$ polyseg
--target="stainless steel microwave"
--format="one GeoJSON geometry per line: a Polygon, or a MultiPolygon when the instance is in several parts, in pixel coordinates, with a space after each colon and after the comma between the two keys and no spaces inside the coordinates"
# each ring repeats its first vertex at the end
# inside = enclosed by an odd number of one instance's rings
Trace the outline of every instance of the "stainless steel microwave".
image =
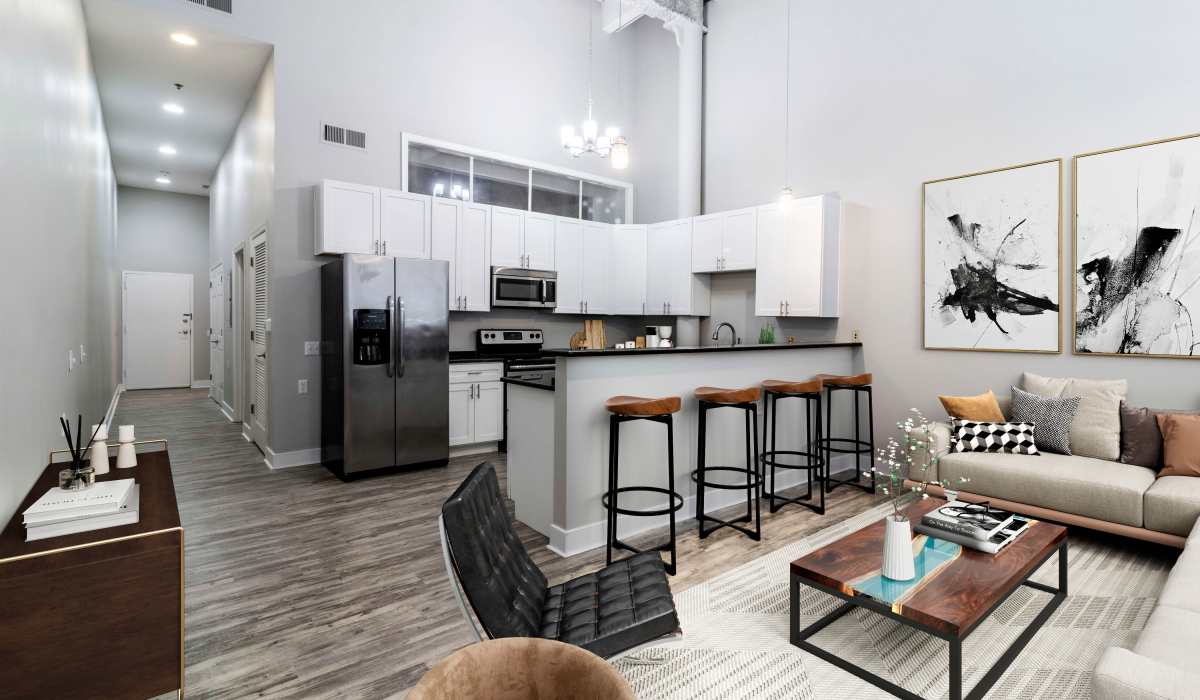
{"type": "Polygon", "coordinates": [[[511,267],[492,267],[492,284],[491,305],[497,307],[554,308],[556,304],[557,273],[553,271],[528,269],[511,267]]]}

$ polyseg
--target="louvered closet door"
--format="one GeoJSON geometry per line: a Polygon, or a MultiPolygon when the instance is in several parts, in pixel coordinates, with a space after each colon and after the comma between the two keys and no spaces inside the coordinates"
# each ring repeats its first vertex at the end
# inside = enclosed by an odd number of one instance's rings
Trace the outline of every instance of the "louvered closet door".
{"type": "Polygon", "coordinates": [[[251,346],[252,351],[251,378],[251,409],[250,422],[252,436],[261,449],[266,447],[268,404],[267,377],[268,362],[267,351],[268,287],[269,259],[266,232],[264,231],[252,237],[251,244],[253,253],[252,262],[252,312],[253,318],[251,346]]]}

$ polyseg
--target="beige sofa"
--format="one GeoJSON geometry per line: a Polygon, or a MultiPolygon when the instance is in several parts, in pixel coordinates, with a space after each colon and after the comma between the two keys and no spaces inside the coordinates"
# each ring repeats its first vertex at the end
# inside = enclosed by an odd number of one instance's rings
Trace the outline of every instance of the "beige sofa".
{"type": "MultiPolygon", "coordinates": [[[[931,481],[948,480],[953,486],[963,477],[970,481],[957,488],[961,499],[969,501],[989,500],[993,505],[1035,517],[1146,540],[1181,548],[1200,515],[1200,478],[1170,476],[1156,479],[1156,472],[1148,468],[1086,457],[1043,453],[1036,456],[989,453],[948,453],[950,431],[948,423],[935,423],[932,429],[932,451],[942,457],[923,474],[910,474],[910,479],[931,481]]],[[[942,495],[941,488],[931,487],[930,494],[942,495]]]]}
{"type": "Polygon", "coordinates": [[[1099,700],[1182,700],[1200,697],[1200,668],[1197,664],[1197,651],[1200,647],[1200,563],[1200,522],[1192,529],[1187,545],[1174,567],[1162,592],[1157,605],[1132,650],[1116,647],[1107,649],[1094,670],[1092,682],[1093,697],[1099,700]]]}

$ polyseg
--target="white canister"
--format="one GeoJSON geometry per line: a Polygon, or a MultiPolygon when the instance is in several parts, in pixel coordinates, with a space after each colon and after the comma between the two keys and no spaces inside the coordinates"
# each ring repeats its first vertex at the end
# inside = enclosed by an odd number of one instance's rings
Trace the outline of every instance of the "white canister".
{"type": "Polygon", "coordinates": [[[906,517],[889,515],[885,520],[884,549],[881,573],[885,578],[898,581],[905,581],[912,580],[915,576],[912,538],[910,521],[906,517]]]}
{"type": "Polygon", "coordinates": [[[134,427],[133,425],[120,425],[118,428],[118,442],[123,443],[130,443],[135,440],[134,427]]]}
{"type": "Polygon", "coordinates": [[[94,425],[92,428],[93,437],[89,455],[90,466],[94,469],[94,474],[99,475],[107,474],[109,471],[109,464],[107,443],[107,425],[94,425]]]}

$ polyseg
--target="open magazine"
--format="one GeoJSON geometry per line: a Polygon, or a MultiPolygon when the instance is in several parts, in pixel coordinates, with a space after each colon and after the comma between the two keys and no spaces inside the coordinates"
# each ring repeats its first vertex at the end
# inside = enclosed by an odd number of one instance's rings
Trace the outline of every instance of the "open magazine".
{"type": "Polygon", "coordinates": [[[971,504],[955,500],[926,514],[914,529],[918,532],[929,536],[954,542],[963,546],[995,554],[1025,532],[1033,521],[1011,512],[990,507],[986,504],[971,504]]]}

